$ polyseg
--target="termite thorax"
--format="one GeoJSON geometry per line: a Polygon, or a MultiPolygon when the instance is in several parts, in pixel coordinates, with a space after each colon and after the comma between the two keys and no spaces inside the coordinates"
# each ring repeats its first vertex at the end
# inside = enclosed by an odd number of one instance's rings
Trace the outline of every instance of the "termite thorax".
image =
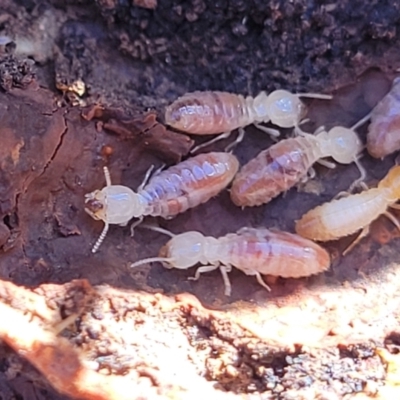
{"type": "Polygon", "coordinates": [[[386,189],[387,193],[387,198],[389,202],[393,202],[397,201],[400,197],[400,166],[394,166],[388,173],[385,178],[384,177],[378,185],[378,188],[382,189],[386,189]]]}
{"type": "Polygon", "coordinates": [[[222,250],[221,241],[216,238],[212,237],[206,237],[205,240],[204,248],[203,252],[204,260],[201,261],[205,264],[208,263],[214,263],[221,260],[223,257],[223,255],[221,251],[222,250]]]}
{"type": "Polygon", "coordinates": [[[318,134],[319,135],[314,136],[310,134],[308,137],[310,142],[310,147],[313,148],[318,149],[319,154],[317,158],[323,158],[331,156],[332,149],[332,145],[330,136],[329,136],[328,132],[324,131],[318,134]]]}
{"type": "Polygon", "coordinates": [[[251,112],[254,122],[260,123],[262,122],[266,123],[270,121],[268,109],[268,95],[264,92],[262,92],[254,98],[250,97],[246,97],[246,103],[249,111],[251,112]]]}

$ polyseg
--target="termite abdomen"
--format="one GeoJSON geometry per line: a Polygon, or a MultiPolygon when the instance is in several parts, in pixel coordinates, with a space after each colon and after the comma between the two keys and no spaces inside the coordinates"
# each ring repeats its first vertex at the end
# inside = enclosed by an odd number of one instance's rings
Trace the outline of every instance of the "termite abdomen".
{"type": "Polygon", "coordinates": [[[171,126],[176,129],[193,134],[215,134],[230,131],[246,125],[250,124],[246,100],[243,96],[225,92],[211,91],[202,92],[198,91],[192,93],[188,93],[178,99],[166,108],[165,117],[166,124],[171,126]]]}
{"type": "Polygon", "coordinates": [[[307,138],[299,137],[284,140],[265,150],[260,153],[240,170],[234,179],[231,190],[231,200],[238,206],[256,206],[267,203],[272,199],[281,193],[286,191],[300,181],[302,177],[306,176],[308,170],[315,161],[313,152],[311,150],[307,138]]]}

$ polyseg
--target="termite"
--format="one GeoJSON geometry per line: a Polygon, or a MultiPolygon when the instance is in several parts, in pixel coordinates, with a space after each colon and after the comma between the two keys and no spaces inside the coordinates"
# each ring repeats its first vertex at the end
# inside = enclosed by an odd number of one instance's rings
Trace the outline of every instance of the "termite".
{"type": "Polygon", "coordinates": [[[352,234],[362,229],[360,234],[350,247],[345,250],[345,254],[352,249],[362,238],[368,234],[370,223],[376,219],[382,214],[389,218],[400,231],[400,225],[396,218],[386,210],[389,207],[396,209],[400,209],[400,205],[396,204],[400,197],[400,166],[394,166],[388,173],[379,183],[377,188],[372,188],[359,193],[346,196],[321,205],[311,210],[304,215],[296,223],[296,232],[300,235],[306,238],[318,241],[326,241],[335,240],[352,234]]]}
{"type": "Polygon", "coordinates": [[[192,231],[176,235],[162,229],[152,228],[170,235],[172,239],[160,249],[159,256],[138,261],[130,265],[134,267],[151,262],[161,262],[165,268],[187,269],[193,267],[197,264],[202,264],[197,269],[194,276],[188,279],[198,280],[201,274],[207,272],[219,269],[222,275],[225,287],[225,295],[230,296],[231,292],[231,286],[228,274],[235,267],[248,275],[255,276],[259,284],[270,291],[269,287],[263,280],[261,275],[280,276],[284,278],[300,278],[320,273],[328,269],[330,265],[330,258],[327,251],[313,242],[291,233],[260,228],[242,228],[236,233],[217,238],[205,236],[198,232],[192,231]]]}
{"type": "Polygon", "coordinates": [[[273,145],[269,148],[261,152],[241,169],[234,179],[230,193],[232,201],[238,206],[247,207],[256,206],[267,203],[281,193],[286,191],[306,177],[315,161],[331,168],[335,165],[320,159],[331,157],[338,163],[347,164],[355,162],[361,173],[361,178],[356,181],[364,179],[366,173],[358,161],[359,156],[362,151],[363,146],[355,130],[361,124],[365,122],[364,118],[349,129],[338,125],[327,131],[321,126],[313,135],[298,130],[301,136],[285,139],[273,145]]]}
{"type": "Polygon", "coordinates": [[[85,211],[95,219],[103,221],[105,225],[99,238],[92,249],[93,253],[97,251],[107,233],[110,224],[126,225],[133,218],[140,218],[136,225],[140,223],[144,216],[159,216],[165,218],[170,218],[189,209],[206,202],[220,192],[231,182],[239,167],[239,162],[233,154],[212,152],[198,155],[156,174],[147,181],[151,171],[147,173],[144,181],[138,189],[137,193],[125,186],[111,184],[110,174],[105,166],[104,170],[107,187],[85,195],[85,211]]]}
{"type": "Polygon", "coordinates": [[[378,103],[371,113],[371,122],[368,129],[367,140],[367,149],[370,155],[376,158],[382,158],[400,149],[400,77],[394,80],[392,87],[388,94],[378,103]]]}
{"type": "Polygon", "coordinates": [[[233,144],[238,144],[244,137],[244,127],[253,124],[258,128],[274,136],[279,136],[279,131],[261,126],[260,124],[270,122],[282,128],[288,128],[298,126],[306,111],[305,105],[301,102],[300,97],[323,99],[332,99],[331,95],[308,93],[293,94],[285,90],[276,90],[269,94],[262,92],[256,97],[244,96],[226,92],[212,91],[185,93],[165,109],[165,123],[178,130],[197,135],[223,134],[195,148],[192,152],[223,138],[227,138],[233,130],[239,129],[239,135],[233,144]]]}

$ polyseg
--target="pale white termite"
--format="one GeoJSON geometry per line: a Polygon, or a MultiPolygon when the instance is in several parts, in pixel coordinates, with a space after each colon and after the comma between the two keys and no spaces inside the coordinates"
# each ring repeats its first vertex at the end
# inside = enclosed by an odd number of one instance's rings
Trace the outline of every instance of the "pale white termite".
{"type": "Polygon", "coordinates": [[[346,251],[347,252],[368,233],[370,223],[376,219],[382,214],[388,217],[396,226],[400,231],[400,225],[396,218],[387,211],[388,206],[399,210],[399,205],[395,204],[400,198],[400,166],[394,166],[388,173],[379,183],[377,188],[371,188],[360,193],[351,195],[326,203],[307,212],[301,219],[296,222],[296,232],[300,235],[306,238],[318,241],[326,241],[335,240],[352,234],[362,229],[361,233],[355,241],[346,251]]]}
{"type": "Polygon", "coordinates": [[[367,141],[367,149],[370,155],[376,158],[382,158],[400,149],[400,77],[394,80],[392,87],[388,94],[378,103],[371,113],[371,122],[368,128],[367,141]]]}
{"type": "MultiPolygon", "coordinates": [[[[280,276],[286,278],[298,278],[320,273],[328,269],[330,265],[330,257],[326,250],[313,242],[291,233],[266,229],[242,228],[237,233],[229,234],[219,238],[207,237],[196,231],[188,232],[176,235],[170,234],[172,238],[160,251],[158,257],[150,258],[133,263],[130,267],[135,267],[146,263],[158,261],[163,263],[165,268],[187,269],[193,267],[197,264],[203,264],[196,271],[195,276],[188,279],[199,280],[200,274],[217,269],[221,272],[225,286],[225,293],[228,297],[231,293],[231,285],[229,280],[228,273],[234,267],[249,275],[255,276],[260,284],[269,291],[270,289],[260,275],[280,276]]],[[[164,229],[153,229],[169,234],[164,229]]]]}
{"type": "Polygon", "coordinates": [[[276,90],[269,94],[262,92],[255,97],[238,95],[233,93],[214,91],[199,91],[188,93],[180,97],[167,107],[165,113],[165,123],[178,130],[197,135],[222,134],[214,139],[197,147],[193,151],[219,140],[228,137],[232,130],[239,129],[239,135],[234,144],[238,143],[243,139],[244,133],[243,127],[253,124],[260,129],[275,136],[279,136],[279,131],[264,127],[258,124],[270,122],[282,128],[289,128],[298,126],[306,111],[305,105],[301,102],[300,97],[305,97],[321,99],[332,99],[331,95],[308,93],[293,94],[285,90],[276,90]]]}
{"type": "Polygon", "coordinates": [[[331,157],[337,162],[344,164],[355,162],[361,173],[361,178],[356,181],[364,180],[365,174],[364,170],[358,161],[358,157],[362,151],[363,145],[354,129],[365,122],[364,118],[351,128],[337,126],[327,131],[322,127],[313,134],[309,134],[298,130],[301,136],[285,139],[260,152],[257,156],[245,165],[241,169],[234,179],[230,193],[232,201],[238,206],[247,207],[256,206],[267,203],[281,193],[286,191],[306,177],[310,169],[316,161],[330,167],[335,166],[320,159],[327,157],[331,157]]]}
{"type": "Polygon", "coordinates": [[[101,190],[97,190],[85,196],[85,211],[95,219],[104,221],[105,225],[101,235],[91,251],[96,252],[104,239],[107,233],[110,224],[126,225],[133,218],[139,218],[139,223],[144,216],[159,216],[165,218],[170,218],[189,209],[206,202],[220,192],[231,182],[239,167],[239,162],[233,154],[212,152],[197,155],[151,177],[146,185],[146,179],[136,193],[128,187],[119,185],[112,185],[108,169],[105,167],[106,186],[101,190]]]}

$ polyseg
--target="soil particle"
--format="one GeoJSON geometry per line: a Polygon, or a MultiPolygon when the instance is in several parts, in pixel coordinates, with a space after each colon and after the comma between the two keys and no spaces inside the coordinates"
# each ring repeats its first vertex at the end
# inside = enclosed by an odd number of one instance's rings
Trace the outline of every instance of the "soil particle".
{"type": "Polygon", "coordinates": [[[102,15],[108,24],[110,35],[118,41],[121,49],[136,59],[158,64],[172,82],[184,81],[183,91],[204,90],[224,90],[253,95],[262,90],[270,91],[279,87],[289,88],[295,91],[320,91],[335,87],[339,80],[342,85],[353,81],[355,75],[362,73],[367,67],[378,66],[393,74],[390,57],[399,58],[392,51],[398,38],[397,28],[399,4],[374,1],[368,3],[343,1],[328,5],[315,4],[302,0],[292,2],[280,1],[222,1],[194,0],[183,4],[172,1],[161,2],[154,11],[133,6],[126,2],[113,2],[98,0],[97,4],[102,15]]]}
{"type": "MultiPolygon", "coordinates": [[[[287,347],[268,344],[224,314],[205,309],[190,296],[170,297],[113,289],[107,286],[92,287],[85,281],[80,280],[63,285],[41,285],[34,292],[3,281],[0,285],[1,308],[15,317],[8,330],[1,330],[0,336],[15,349],[24,349],[26,356],[60,391],[73,396],[80,387],[82,398],[93,399],[93,389],[85,385],[87,377],[98,381],[99,389],[110,394],[109,399],[130,397],[120,391],[111,391],[118,376],[122,389],[128,384],[144,396],[157,396],[151,398],[163,398],[169,393],[176,398],[197,398],[196,392],[207,393],[222,399],[252,399],[253,394],[266,398],[299,399],[314,398],[343,398],[348,394],[361,393],[366,387],[379,389],[386,374],[382,359],[390,363],[390,372],[394,371],[396,358],[379,350],[375,343],[363,344],[363,353],[352,353],[356,345],[318,349],[299,346],[291,350],[287,347]],[[23,331],[14,329],[22,324],[29,326],[33,336],[28,339],[23,331]]],[[[5,369],[8,379],[14,380],[22,372],[40,379],[23,361],[11,356],[5,369]]],[[[44,393],[37,398],[49,398],[44,393]]]]}
{"type": "Polygon", "coordinates": [[[10,91],[14,87],[21,88],[25,88],[34,81],[35,75],[33,66],[34,62],[28,59],[18,59],[11,55],[3,54],[0,59],[0,87],[6,91],[10,91]]]}

